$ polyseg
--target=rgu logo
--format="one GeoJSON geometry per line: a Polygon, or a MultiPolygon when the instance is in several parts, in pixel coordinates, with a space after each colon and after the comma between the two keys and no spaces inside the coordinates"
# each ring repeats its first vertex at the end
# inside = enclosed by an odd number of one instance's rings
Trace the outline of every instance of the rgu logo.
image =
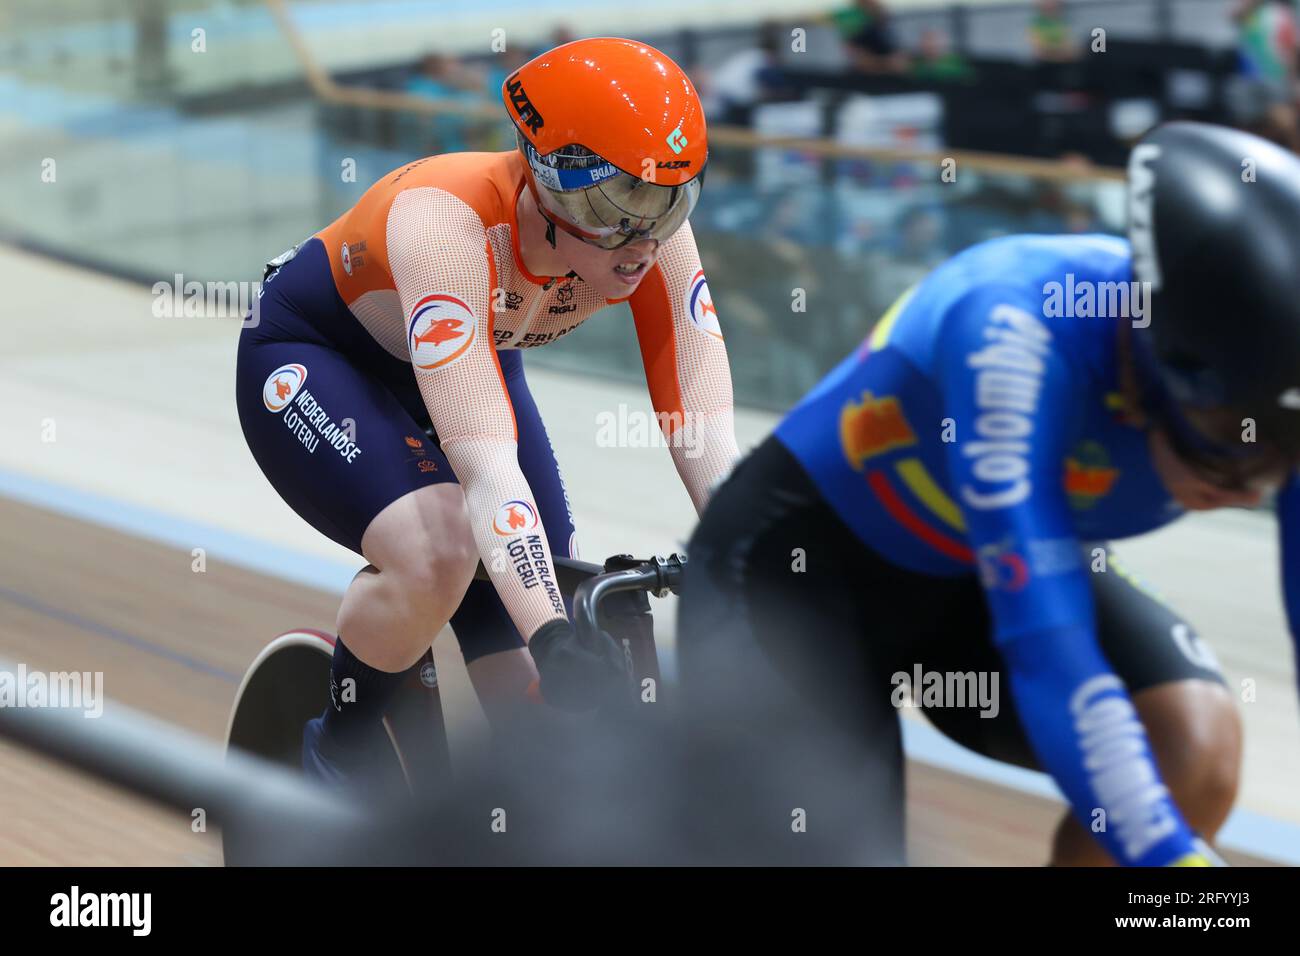
{"type": "Polygon", "coordinates": [[[544,119],[531,102],[522,86],[522,82],[516,79],[517,73],[507,80],[506,88],[509,93],[511,102],[520,121],[528,127],[531,132],[536,133],[544,127],[544,119]]]}
{"type": "Polygon", "coordinates": [[[897,399],[891,396],[877,399],[868,391],[864,391],[861,402],[856,403],[851,400],[842,408],[840,419],[840,437],[845,456],[853,468],[860,470],[866,459],[902,447],[916,444],[916,437],[902,413],[897,399]]]}

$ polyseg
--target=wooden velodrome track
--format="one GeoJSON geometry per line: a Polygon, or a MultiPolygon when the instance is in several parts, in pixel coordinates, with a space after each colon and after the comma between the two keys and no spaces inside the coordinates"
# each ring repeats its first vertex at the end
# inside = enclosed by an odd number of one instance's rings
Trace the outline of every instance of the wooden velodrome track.
{"type": "MultiPolygon", "coordinates": [[[[268,580],[242,569],[211,566],[202,576],[191,572],[189,554],[23,505],[0,501],[1,646],[7,658],[23,660],[34,670],[103,670],[107,695],[217,739],[223,734],[239,674],[269,636],[297,625],[330,628],[338,600],[330,594],[268,580]]],[[[192,833],[188,817],[159,809],[8,745],[0,745],[0,775],[6,782],[0,801],[0,864],[218,864],[221,858],[214,838],[192,833]]],[[[911,839],[917,861],[1032,864],[1040,859],[1056,810],[1044,799],[997,795],[995,788],[914,764],[911,775],[913,807],[911,839]]],[[[450,711],[464,712],[468,691],[453,640],[439,640],[440,668],[450,711]]]]}
{"type": "MultiPolygon", "coordinates": [[[[269,571],[254,572],[224,558],[220,528],[265,543],[268,552],[356,566],[359,562],[311,531],[274,496],[244,451],[230,400],[235,324],[227,320],[161,320],[151,315],[148,290],[0,248],[0,280],[17,298],[0,336],[0,596],[0,658],[44,670],[103,671],[106,695],[215,739],[222,735],[239,676],[261,646],[277,632],[300,625],[332,629],[339,578],[310,588],[287,559],[269,571]],[[163,516],[171,530],[125,527],[112,531],[113,515],[94,521],[4,497],[5,484],[59,488],[64,503],[93,499],[163,516]],[[205,572],[193,571],[193,547],[209,548],[205,572]],[[49,421],[57,423],[57,441],[41,441],[49,421]],[[49,289],[59,289],[59,306],[51,307],[49,289]]],[[[1291,827],[1300,821],[1295,798],[1300,775],[1294,678],[1271,583],[1271,543],[1229,521],[1190,531],[1169,543],[1139,543],[1125,553],[1141,560],[1180,607],[1196,608],[1231,677],[1257,680],[1260,700],[1244,709],[1248,745],[1241,806],[1291,827]],[[1205,599],[1224,574],[1233,582],[1220,602],[1205,599]]],[[[0,742],[0,865],[212,865],[221,862],[215,834],[194,834],[189,820],[0,742]]],[[[640,389],[530,373],[568,481],[587,558],[632,549],[665,553],[678,548],[693,519],[682,492],[655,509],[627,507],[639,489],[676,488],[672,468],[662,448],[594,451],[592,409],[646,405],[640,389]]],[[[909,761],[909,842],[914,863],[1040,865],[1061,805],[1052,799],[915,760],[909,761]]],[[[453,752],[473,746],[483,728],[452,639],[435,642],[453,734],[453,752]]],[[[770,416],[742,413],[737,426],[743,448],[770,429],[770,416]]],[[[665,607],[658,616],[670,631],[671,611],[665,607]]]]}
{"type": "MultiPolygon", "coordinates": [[[[26,661],[30,669],[104,671],[106,694],[205,735],[222,738],[239,675],[269,636],[298,625],[330,629],[338,599],[323,592],[270,580],[242,569],[217,566],[195,575],[189,554],[41,510],[0,500],[0,603],[0,645],[8,659],[26,661]]],[[[0,778],[6,782],[0,800],[0,865],[216,865],[221,853],[213,837],[192,833],[190,819],[85,778],[9,744],[0,744],[0,778]]],[[[909,846],[915,863],[1032,865],[1040,863],[1060,806],[913,761],[909,767],[909,846]]],[[[455,643],[446,634],[436,644],[449,712],[462,713],[473,704],[455,643]]]]}

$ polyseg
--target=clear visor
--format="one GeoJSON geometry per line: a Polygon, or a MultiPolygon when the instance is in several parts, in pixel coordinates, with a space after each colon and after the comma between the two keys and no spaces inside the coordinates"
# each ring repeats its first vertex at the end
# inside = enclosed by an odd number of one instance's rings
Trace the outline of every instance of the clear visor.
{"type": "Polygon", "coordinates": [[[641,239],[666,240],[688,219],[696,204],[702,187],[703,170],[687,183],[679,186],[661,185],[624,172],[582,147],[566,147],[542,158],[520,135],[520,145],[530,165],[544,213],[560,228],[593,245],[606,249],[613,249],[641,239]]]}

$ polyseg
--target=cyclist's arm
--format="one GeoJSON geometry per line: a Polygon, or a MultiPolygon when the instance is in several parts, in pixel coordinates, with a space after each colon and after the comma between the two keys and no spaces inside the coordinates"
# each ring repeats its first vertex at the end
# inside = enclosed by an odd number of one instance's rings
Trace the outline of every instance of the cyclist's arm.
{"type": "Polygon", "coordinates": [[[1279,527],[1283,594],[1289,630],[1296,652],[1293,658],[1300,679],[1300,471],[1293,474],[1278,494],[1276,503],[1279,527]]]}
{"type": "Polygon", "coordinates": [[[1162,783],[1145,733],[1125,688],[1104,657],[1098,644],[1088,570],[1080,560],[1062,480],[1064,459],[1079,398],[1078,374],[1052,345],[1050,323],[1043,320],[1040,301],[1010,286],[982,289],[958,303],[943,328],[936,372],[957,435],[947,454],[953,491],[961,507],[993,616],[996,643],[1006,665],[1017,714],[1041,765],[1054,777],[1082,824],[1094,833],[1118,862],[1134,865],[1165,865],[1194,853],[1193,836],[1162,783]]]}
{"type": "Polygon", "coordinates": [[[698,513],[702,512],[714,487],[730,471],[739,455],[735,439],[732,384],[725,347],[689,224],[685,224],[662,246],[656,263],[630,299],[651,399],[668,442],[675,466],[698,513]]]}
{"type": "Polygon", "coordinates": [[[514,414],[495,351],[491,325],[490,292],[497,280],[482,219],[467,205],[442,190],[423,188],[404,191],[393,203],[387,225],[389,264],[405,316],[407,346],[411,347],[411,323],[438,295],[451,296],[468,306],[468,314],[458,310],[445,314],[466,316],[462,329],[473,328],[467,348],[459,335],[431,354],[427,347],[411,351],[415,375],[442,447],[463,489],[475,540],[487,571],[517,629],[526,640],[547,622],[567,617],[552,565],[550,548],[535,499],[519,466],[514,414]]]}

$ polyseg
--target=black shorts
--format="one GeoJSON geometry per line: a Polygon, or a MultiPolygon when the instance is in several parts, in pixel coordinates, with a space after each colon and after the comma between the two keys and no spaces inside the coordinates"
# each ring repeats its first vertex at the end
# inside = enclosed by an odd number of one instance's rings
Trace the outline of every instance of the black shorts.
{"type": "MultiPolygon", "coordinates": [[[[894,695],[901,675],[922,672],[998,674],[1000,705],[996,716],[985,717],[977,706],[925,709],[920,711],[947,736],[986,756],[1037,770],[1037,763],[1015,712],[982,586],[974,575],[944,579],[902,569],[879,557],[840,522],[796,459],[771,437],[743,461],[714,495],[691,541],[678,622],[679,669],[688,711],[708,720],[775,728],[795,724],[797,733],[846,735],[864,740],[862,753],[876,763],[902,760],[894,695]]],[[[1173,681],[1196,679],[1223,683],[1223,677],[1186,622],[1136,584],[1111,560],[1106,573],[1092,574],[1099,642],[1105,657],[1132,693],[1173,681]]],[[[901,777],[888,769],[887,776],[885,799],[901,799],[901,777]]]]}

